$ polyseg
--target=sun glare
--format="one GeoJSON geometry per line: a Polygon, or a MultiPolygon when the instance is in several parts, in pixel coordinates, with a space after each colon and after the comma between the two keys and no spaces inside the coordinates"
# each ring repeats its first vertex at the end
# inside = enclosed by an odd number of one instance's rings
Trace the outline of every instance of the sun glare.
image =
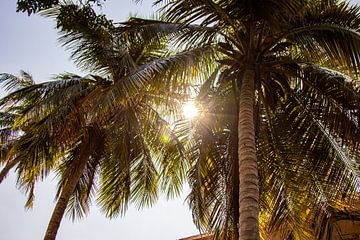
{"type": "Polygon", "coordinates": [[[192,119],[198,115],[199,114],[199,110],[195,103],[192,101],[190,102],[188,102],[183,105],[182,110],[185,118],[188,119],[192,119]]]}

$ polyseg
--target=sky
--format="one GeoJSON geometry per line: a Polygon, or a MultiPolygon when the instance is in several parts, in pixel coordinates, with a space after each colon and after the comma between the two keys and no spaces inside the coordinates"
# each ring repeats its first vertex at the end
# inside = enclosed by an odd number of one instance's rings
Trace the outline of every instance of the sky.
{"type": "MultiPolygon", "coordinates": [[[[57,41],[58,36],[52,20],[37,16],[28,16],[22,13],[16,13],[16,0],[0,0],[0,72],[18,74],[20,70],[24,70],[32,74],[36,82],[47,81],[55,74],[65,72],[82,73],[69,61],[69,54],[57,41]]],[[[192,222],[191,214],[185,200],[186,192],[179,199],[168,201],[161,197],[157,204],[150,209],[137,210],[136,208],[130,207],[126,215],[110,220],[101,214],[95,205],[87,217],[75,222],[65,217],[59,229],[57,240],[96,240],[100,239],[107,240],[141,240],[146,239],[173,240],[193,235],[198,232],[192,222]]],[[[16,188],[16,177],[11,173],[0,185],[0,238],[6,240],[18,240],[22,239],[33,240],[42,239],[54,207],[55,185],[54,177],[50,175],[45,182],[39,184],[36,190],[36,196],[33,210],[24,210],[26,199],[23,193],[16,188]]],[[[151,0],[143,0],[141,4],[135,4],[130,0],[107,0],[101,10],[111,19],[118,21],[124,21],[130,14],[144,17],[148,17],[152,14],[151,0]]]]}
{"type": "MultiPolygon", "coordinates": [[[[0,5],[0,72],[18,74],[20,70],[24,70],[32,74],[36,82],[47,81],[55,74],[65,72],[81,73],[69,60],[69,55],[57,41],[58,36],[52,20],[36,16],[29,17],[25,14],[15,12],[16,0],[1,0],[0,5]]],[[[92,208],[90,214],[85,218],[73,223],[69,218],[64,218],[58,233],[57,240],[113,240],[117,239],[126,240],[141,240],[146,239],[173,240],[192,235],[197,234],[197,230],[192,223],[191,214],[185,201],[186,192],[179,199],[167,201],[163,198],[152,208],[139,211],[131,206],[124,218],[107,219],[101,214],[96,206],[92,208]]],[[[37,187],[35,203],[33,209],[25,211],[24,206],[27,198],[15,187],[16,183],[14,175],[10,174],[0,186],[0,229],[1,239],[8,240],[16,240],[25,239],[29,240],[42,239],[52,212],[54,205],[55,188],[54,177],[51,176],[37,187]]],[[[117,21],[124,21],[130,14],[145,17],[151,16],[151,0],[143,0],[141,4],[135,4],[130,0],[107,0],[102,9],[110,19],[117,21]]],[[[352,0],[353,3],[360,4],[360,0],[352,0]]]]}

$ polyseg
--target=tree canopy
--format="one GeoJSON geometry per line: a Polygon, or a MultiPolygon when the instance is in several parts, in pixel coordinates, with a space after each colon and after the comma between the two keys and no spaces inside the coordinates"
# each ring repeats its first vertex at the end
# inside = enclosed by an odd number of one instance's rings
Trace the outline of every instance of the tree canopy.
{"type": "MultiPolygon", "coordinates": [[[[58,176],[57,202],[44,239],[54,239],[65,211],[73,218],[85,216],[95,195],[98,203],[106,216],[111,217],[125,214],[129,204],[133,203],[139,208],[152,205],[157,199],[159,191],[165,192],[168,197],[178,196],[185,178],[186,161],[183,156],[183,140],[174,135],[167,118],[172,116],[161,109],[161,105],[177,106],[182,92],[182,75],[193,68],[187,61],[181,60],[189,52],[180,52],[167,56],[162,37],[150,36],[128,23],[113,24],[101,15],[97,15],[89,5],[81,6],[71,4],[53,7],[43,12],[46,16],[56,18],[62,41],[72,53],[72,57],[78,66],[93,73],[86,76],[80,76],[68,73],[58,75],[54,80],[36,84],[28,73],[24,73],[20,76],[1,74],[1,81],[10,93],[0,101],[3,113],[1,134],[2,152],[1,163],[6,165],[0,174],[1,182],[11,168],[15,168],[19,187],[25,190],[29,197],[26,206],[31,207],[34,197],[34,189],[37,182],[48,176],[49,172],[55,172],[58,176]],[[175,69],[173,64],[182,61],[185,71],[175,69]]],[[[200,60],[207,52],[198,51],[200,60]]],[[[197,62],[195,56],[190,63],[197,62]]]]}
{"type": "Polygon", "coordinates": [[[2,162],[6,164],[0,175],[0,181],[11,168],[16,166],[20,185],[28,189],[30,205],[34,183],[51,171],[59,172],[59,203],[78,215],[86,213],[96,177],[100,175],[99,203],[109,217],[125,212],[128,202],[135,201],[139,206],[150,205],[156,200],[158,183],[169,196],[178,194],[186,172],[191,189],[188,199],[192,210],[195,224],[202,230],[212,234],[214,239],[267,239],[274,230],[285,228],[284,239],[317,239],[323,232],[318,217],[352,208],[352,200],[357,197],[360,186],[360,89],[359,81],[360,54],[360,8],[341,1],[307,0],[276,1],[268,0],[249,1],[235,0],[158,0],[153,3],[161,7],[159,19],[144,19],[132,18],[124,23],[114,23],[102,15],[97,15],[91,7],[91,1],[78,5],[48,1],[42,5],[36,0],[18,9],[30,14],[45,9],[44,15],[56,18],[62,41],[72,52],[72,57],[79,67],[89,70],[93,74],[83,77],[70,74],[59,75],[55,81],[36,84],[25,72],[21,78],[2,73],[2,79],[12,92],[1,100],[2,112],[2,162]],[[201,109],[200,117],[191,121],[178,118],[174,128],[166,121],[169,116],[178,114],[179,104],[195,93],[201,109]]]}
{"type": "MultiPolygon", "coordinates": [[[[17,0],[17,11],[20,12],[25,12],[29,15],[36,13],[42,10],[48,9],[59,5],[60,4],[65,4],[63,3],[67,1],[53,0],[17,0]]],[[[75,3],[78,4],[86,5],[90,6],[91,4],[95,4],[99,6],[100,6],[102,2],[106,1],[104,0],[89,0],[83,1],[79,0],[75,3]]]]}
{"type": "Polygon", "coordinates": [[[213,61],[218,67],[201,89],[198,98],[204,106],[203,116],[193,126],[196,130],[191,158],[193,163],[188,177],[193,190],[189,197],[195,221],[205,231],[214,233],[215,238],[224,239],[245,239],[257,239],[257,211],[260,206],[259,222],[262,238],[266,238],[268,232],[285,224],[291,230],[287,237],[298,239],[312,238],[318,233],[313,224],[319,213],[340,210],[347,205],[351,205],[351,199],[359,193],[359,82],[358,78],[360,45],[359,30],[359,7],[336,1],[175,1],[157,1],[157,5],[163,3],[162,27],[168,23],[170,28],[175,23],[183,26],[182,33],[174,40],[190,49],[205,45],[213,47],[217,52],[213,61]],[[241,216],[248,216],[247,220],[241,220],[241,216]],[[242,214],[242,208],[248,212],[242,214]],[[243,182],[245,186],[238,186],[243,182]]]}

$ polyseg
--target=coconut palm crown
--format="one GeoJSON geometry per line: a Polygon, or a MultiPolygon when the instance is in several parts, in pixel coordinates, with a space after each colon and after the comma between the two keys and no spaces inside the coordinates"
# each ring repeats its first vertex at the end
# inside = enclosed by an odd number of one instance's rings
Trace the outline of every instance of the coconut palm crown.
{"type": "Polygon", "coordinates": [[[63,215],[67,211],[73,219],[87,214],[94,195],[103,212],[109,217],[113,217],[124,214],[129,204],[134,203],[138,207],[150,206],[156,201],[159,191],[164,191],[169,198],[178,195],[185,177],[186,162],[183,156],[181,136],[175,136],[164,114],[168,119],[170,115],[164,106],[176,106],[184,89],[187,75],[196,76],[192,73],[195,65],[189,65],[189,55],[192,64],[202,65],[210,51],[200,49],[169,55],[164,47],[163,36],[157,37],[151,36],[128,23],[114,24],[102,15],[97,15],[89,5],[80,6],[69,4],[48,9],[43,14],[49,17],[55,17],[61,34],[60,41],[72,52],[72,57],[79,67],[92,74],[83,76],[67,73],[56,76],[54,81],[35,83],[29,74],[25,73],[18,77],[10,74],[1,74],[1,81],[10,93],[0,100],[1,111],[1,163],[5,165],[0,174],[0,183],[11,169],[15,168],[19,187],[25,190],[29,198],[26,206],[31,207],[34,197],[35,184],[53,172],[57,173],[58,187],[55,207],[46,232],[44,239],[55,239],[63,215]],[[178,70],[173,67],[180,64],[184,67],[178,70]]]}
{"type": "MultiPolygon", "coordinates": [[[[203,106],[203,112],[197,121],[193,121],[194,137],[188,154],[193,163],[189,175],[191,190],[189,200],[196,225],[205,231],[213,233],[214,239],[229,239],[254,240],[268,237],[267,233],[285,224],[290,231],[290,239],[313,239],[317,232],[312,224],[320,212],[330,214],[329,209],[341,209],[350,204],[352,198],[358,195],[360,175],[360,124],[360,96],[358,75],[360,63],[360,24],[359,7],[336,1],[314,1],[298,0],[284,1],[260,0],[256,1],[240,0],[159,0],[155,3],[162,7],[162,22],[158,24],[158,31],[163,32],[166,27],[181,26],[181,31],[174,35],[173,42],[182,48],[195,49],[204,45],[213,47],[215,52],[213,62],[216,69],[200,89],[198,99],[203,106]]],[[[143,21],[144,25],[156,27],[154,23],[143,21]]]]}

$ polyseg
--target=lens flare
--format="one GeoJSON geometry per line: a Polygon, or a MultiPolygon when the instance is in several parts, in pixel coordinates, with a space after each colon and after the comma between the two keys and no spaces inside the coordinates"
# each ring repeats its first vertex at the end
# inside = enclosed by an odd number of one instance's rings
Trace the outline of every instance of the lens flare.
{"type": "Polygon", "coordinates": [[[192,101],[190,102],[188,102],[183,105],[182,110],[185,118],[190,120],[194,118],[199,114],[199,110],[195,103],[192,101]]]}

